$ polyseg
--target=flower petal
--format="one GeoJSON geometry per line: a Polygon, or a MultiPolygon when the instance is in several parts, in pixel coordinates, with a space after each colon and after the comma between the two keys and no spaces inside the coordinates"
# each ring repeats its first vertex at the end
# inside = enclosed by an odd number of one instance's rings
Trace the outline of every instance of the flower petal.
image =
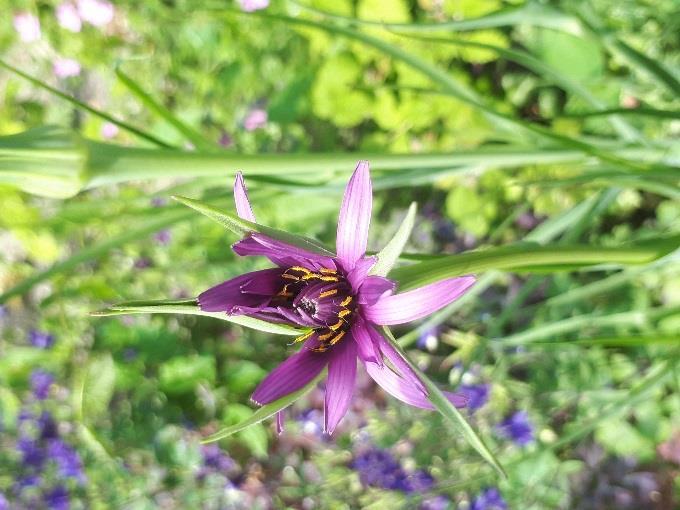
{"type": "Polygon", "coordinates": [[[377,276],[370,276],[365,278],[359,290],[358,297],[358,303],[364,305],[374,305],[382,297],[387,293],[392,293],[396,286],[395,282],[383,277],[377,276]]]}
{"type": "Polygon", "coordinates": [[[387,358],[397,371],[399,375],[414,387],[419,389],[424,395],[427,395],[427,391],[425,387],[418,377],[409,366],[408,364],[387,340],[379,333],[371,327],[367,328],[378,345],[380,350],[387,358]]]}
{"type": "Polygon", "coordinates": [[[323,267],[335,270],[336,266],[332,258],[317,254],[289,244],[282,241],[276,240],[259,233],[251,233],[248,237],[234,244],[232,248],[239,256],[266,256],[276,264],[282,267],[288,267],[299,265],[313,270],[317,270],[323,267]]]}
{"type": "Polygon", "coordinates": [[[231,313],[242,307],[259,309],[267,305],[273,296],[279,291],[282,286],[281,276],[284,271],[280,268],[272,268],[244,274],[221,283],[205,291],[198,296],[198,303],[201,310],[211,312],[224,312],[231,313]]]}
{"type": "Polygon", "coordinates": [[[352,336],[357,345],[358,353],[359,358],[365,363],[369,363],[382,364],[382,358],[378,344],[374,336],[370,334],[369,329],[370,328],[361,317],[362,316],[357,315],[354,320],[351,331],[352,336]]]}
{"type": "Polygon", "coordinates": [[[368,274],[368,273],[375,264],[377,260],[375,256],[371,256],[369,257],[362,257],[358,259],[354,267],[347,275],[347,280],[355,291],[358,291],[368,274]]]}
{"type": "Polygon", "coordinates": [[[267,375],[252,394],[251,399],[259,405],[265,405],[302,388],[318,375],[328,363],[331,350],[321,353],[310,350],[319,344],[316,334],[308,340],[300,351],[292,355],[267,375]]]}
{"type": "Polygon", "coordinates": [[[360,161],[357,166],[346,188],[338,220],[336,247],[338,257],[343,264],[345,270],[349,272],[353,269],[358,259],[365,254],[372,207],[372,188],[369,171],[369,165],[367,161],[360,161]]]}
{"type": "Polygon", "coordinates": [[[242,173],[237,171],[234,187],[234,196],[237,213],[239,217],[248,221],[254,222],[256,221],[255,216],[252,210],[248,196],[247,189],[245,185],[242,173]]]}
{"type": "Polygon", "coordinates": [[[326,385],[324,412],[324,432],[330,435],[347,411],[353,396],[356,374],[356,368],[357,346],[355,342],[347,338],[331,349],[332,354],[328,366],[328,375],[326,385]]]}
{"type": "Polygon", "coordinates": [[[283,433],[285,420],[284,412],[283,410],[276,413],[276,426],[277,434],[279,435],[283,433]]]}
{"type": "Polygon", "coordinates": [[[390,325],[406,323],[426,316],[444,307],[458,298],[475,283],[475,278],[470,276],[448,279],[433,283],[417,289],[394,295],[384,296],[373,305],[364,307],[364,314],[367,319],[374,323],[382,325],[390,325]]]}
{"type": "MultiPolygon", "coordinates": [[[[384,364],[382,368],[375,364],[367,363],[365,367],[370,376],[386,391],[398,399],[410,405],[425,409],[435,409],[425,395],[416,387],[396,374],[384,364]]],[[[444,392],[449,401],[457,408],[464,408],[467,404],[467,399],[465,396],[449,392],[444,392]]]]}

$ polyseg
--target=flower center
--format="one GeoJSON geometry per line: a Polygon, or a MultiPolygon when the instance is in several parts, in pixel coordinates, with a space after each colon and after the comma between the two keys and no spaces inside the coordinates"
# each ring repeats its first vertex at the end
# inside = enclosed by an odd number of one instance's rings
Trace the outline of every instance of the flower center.
{"type": "Polygon", "coordinates": [[[295,339],[293,344],[306,340],[316,333],[320,344],[312,350],[319,352],[324,352],[344,338],[351,326],[353,316],[356,311],[355,302],[351,287],[344,277],[334,269],[324,268],[314,271],[298,266],[293,266],[285,271],[281,276],[285,283],[277,296],[285,300],[286,308],[291,307],[300,322],[312,328],[309,332],[295,339]]]}

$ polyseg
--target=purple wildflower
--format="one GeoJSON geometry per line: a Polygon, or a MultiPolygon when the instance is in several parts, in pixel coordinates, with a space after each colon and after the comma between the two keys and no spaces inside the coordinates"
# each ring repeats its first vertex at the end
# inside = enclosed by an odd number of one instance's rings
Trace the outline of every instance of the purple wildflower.
{"type": "Polygon", "coordinates": [[[438,327],[432,327],[425,330],[419,337],[417,341],[417,346],[421,349],[425,349],[430,351],[434,351],[437,347],[438,343],[438,327]]]}
{"type": "Polygon", "coordinates": [[[44,501],[46,507],[52,510],[68,510],[70,507],[70,498],[68,490],[63,485],[59,485],[44,494],[44,501]]]}
{"type": "Polygon", "coordinates": [[[63,28],[72,32],[80,32],[82,28],[82,22],[76,6],[70,2],[63,2],[56,7],[56,16],[58,24],[63,28]]]}
{"type": "Polygon", "coordinates": [[[403,491],[407,493],[420,493],[428,491],[434,487],[435,481],[433,477],[428,473],[422,470],[418,470],[406,476],[403,485],[403,491]]]}
{"type": "Polygon", "coordinates": [[[269,0],[237,0],[239,5],[244,12],[253,12],[259,10],[266,9],[269,5],[269,0]]]}
{"type": "Polygon", "coordinates": [[[87,22],[96,27],[102,27],[113,21],[114,11],[114,7],[112,3],[106,0],[78,0],[77,3],[78,12],[82,20],[87,22]]]}
{"type": "Polygon", "coordinates": [[[441,495],[440,495],[424,500],[420,507],[420,510],[446,510],[451,508],[451,500],[447,496],[441,495]]]}
{"type": "Polygon", "coordinates": [[[81,71],[81,67],[78,61],[68,58],[59,58],[54,61],[53,66],[53,71],[55,75],[59,78],[63,79],[71,77],[78,76],[81,71]]]}
{"type": "Polygon", "coordinates": [[[13,22],[14,28],[22,42],[29,43],[40,39],[41,33],[40,21],[36,16],[27,12],[21,12],[14,15],[13,22]]]}
{"type": "Polygon", "coordinates": [[[100,134],[105,139],[111,139],[118,135],[119,131],[118,126],[110,122],[106,122],[102,124],[100,134]]]}
{"type": "Polygon", "coordinates": [[[60,439],[53,439],[48,442],[47,450],[50,458],[55,461],[59,469],[61,476],[68,478],[73,478],[82,483],[85,479],[82,463],[79,454],[69,445],[60,439]]]}
{"type": "Polygon", "coordinates": [[[205,467],[216,471],[222,473],[233,470],[236,465],[235,461],[221,450],[217,444],[211,444],[202,446],[203,462],[205,467]]]}
{"type": "Polygon", "coordinates": [[[49,412],[43,411],[37,421],[38,428],[40,432],[40,438],[44,440],[54,439],[58,437],[58,432],[57,425],[52,416],[49,412]]]}
{"type": "Polygon", "coordinates": [[[50,373],[40,369],[37,369],[32,372],[30,377],[32,392],[36,399],[41,400],[47,399],[51,387],[54,382],[54,376],[50,373]]]}
{"type": "Polygon", "coordinates": [[[469,510],[507,510],[507,505],[497,488],[491,487],[483,490],[472,502],[469,510]]]}
{"type": "Polygon", "coordinates": [[[499,425],[498,430],[501,436],[511,440],[520,446],[524,446],[534,441],[534,428],[530,421],[526,411],[518,411],[504,419],[499,425]]]}
{"type": "Polygon", "coordinates": [[[9,503],[7,499],[1,491],[0,493],[0,510],[9,510],[9,503]]]}
{"type": "Polygon", "coordinates": [[[154,236],[155,241],[159,244],[162,245],[166,245],[170,243],[171,239],[171,231],[168,229],[165,229],[158,231],[154,236]]]}
{"type": "Polygon", "coordinates": [[[362,483],[366,486],[370,486],[394,490],[402,488],[404,482],[405,474],[399,464],[387,450],[371,449],[362,453],[356,457],[350,466],[358,472],[362,483]]]}
{"type": "Polygon", "coordinates": [[[230,134],[225,131],[223,131],[219,138],[218,142],[221,147],[227,148],[232,146],[234,142],[232,137],[230,134]]]}
{"type": "MultiPolygon", "coordinates": [[[[408,292],[394,294],[396,284],[389,279],[369,273],[377,258],[365,256],[372,205],[372,189],[368,163],[363,161],[358,164],[347,186],[339,216],[336,241],[337,255],[324,251],[312,252],[256,232],[250,234],[232,247],[239,256],[259,255],[268,257],[277,267],[248,273],[222,283],[200,294],[197,301],[203,311],[242,315],[308,328],[308,332],[297,338],[293,343],[304,342],[303,348],[272,371],[255,390],[251,399],[260,405],[272,402],[305,386],[327,367],[324,426],[325,433],[331,434],[348,409],[354,391],[357,357],[361,360],[368,373],[382,388],[407,404],[426,409],[433,409],[424,386],[397,352],[374,327],[381,325],[397,325],[420,319],[449,304],[467,291],[475,280],[473,276],[445,279],[408,292]],[[383,356],[389,360],[395,370],[383,363],[383,356]]],[[[255,221],[243,179],[239,172],[234,188],[236,207],[239,216],[249,221],[255,221]]],[[[448,393],[449,398],[457,407],[465,407],[467,400],[464,396],[448,393]]]]}
{"type": "Polygon", "coordinates": [[[17,442],[16,447],[22,457],[22,463],[27,467],[38,469],[41,468],[45,459],[45,453],[38,443],[30,438],[22,437],[17,442]]]}
{"type": "Polygon", "coordinates": [[[489,399],[490,385],[486,384],[478,384],[474,385],[461,385],[458,389],[461,394],[465,395],[468,399],[467,407],[472,411],[474,411],[482,407],[487,403],[489,399]]]}
{"type": "Polygon", "coordinates": [[[257,129],[261,128],[265,126],[268,120],[268,115],[266,111],[259,108],[257,108],[250,111],[245,118],[243,122],[244,128],[248,131],[253,131],[257,129]]]}
{"type": "Polygon", "coordinates": [[[298,422],[300,423],[303,433],[316,436],[321,436],[323,429],[323,415],[318,409],[308,409],[303,411],[298,418],[298,422]]]}
{"type": "Polygon", "coordinates": [[[25,489],[31,487],[39,487],[42,481],[39,475],[28,475],[19,477],[16,481],[13,488],[14,492],[19,493],[25,489]]]}
{"type": "Polygon", "coordinates": [[[47,349],[51,347],[54,343],[54,336],[46,332],[35,330],[31,330],[28,335],[29,342],[32,346],[43,349],[47,349]]]}

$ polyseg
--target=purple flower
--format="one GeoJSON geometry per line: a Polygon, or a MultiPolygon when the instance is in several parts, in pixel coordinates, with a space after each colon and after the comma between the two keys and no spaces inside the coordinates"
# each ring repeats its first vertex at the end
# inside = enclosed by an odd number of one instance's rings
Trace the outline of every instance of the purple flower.
{"type": "Polygon", "coordinates": [[[166,245],[170,243],[171,239],[171,233],[169,229],[165,229],[158,231],[154,236],[155,241],[159,244],[162,245],[166,245]]]}
{"type": "Polygon", "coordinates": [[[432,351],[436,349],[438,342],[438,327],[431,327],[424,331],[419,337],[417,341],[417,346],[421,349],[426,349],[432,351]]]}
{"type": "Polygon", "coordinates": [[[76,6],[70,2],[63,2],[56,7],[56,16],[58,24],[63,28],[72,32],[80,32],[82,28],[82,22],[76,6]]]}
{"type": "Polygon", "coordinates": [[[47,450],[50,458],[55,461],[59,469],[59,473],[66,478],[73,478],[82,483],[85,481],[81,459],[77,452],[69,445],[57,438],[58,439],[51,439],[48,443],[47,450]]]}
{"type": "Polygon", "coordinates": [[[244,12],[252,12],[263,9],[267,8],[269,5],[269,0],[237,0],[239,5],[244,12]]]}
{"type": "Polygon", "coordinates": [[[225,131],[223,131],[219,138],[218,142],[220,146],[227,148],[233,145],[233,139],[231,135],[225,131]]]}
{"type": "Polygon", "coordinates": [[[419,470],[406,476],[404,482],[402,490],[407,493],[420,493],[428,491],[433,488],[435,481],[431,475],[424,471],[419,470]]]}
{"type": "Polygon", "coordinates": [[[40,39],[41,33],[40,20],[35,16],[27,12],[21,12],[14,15],[13,24],[15,30],[23,42],[29,43],[40,39]]]}
{"type": "Polygon", "coordinates": [[[501,436],[511,440],[520,446],[524,446],[534,441],[534,430],[533,426],[529,420],[528,414],[524,411],[518,411],[504,419],[498,426],[498,431],[501,436]]]}
{"type": "Polygon", "coordinates": [[[21,493],[25,488],[34,487],[39,487],[42,481],[39,475],[28,475],[26,476],[22,476],[17,479],[14,486],[14,492],[21,493]]]}
{"type": "Polygon", "coordinates": [[[265,126],[268,120],[268,115],[266,111],[262,109],[257,108],[250,111],[245,118],[243,122],[244,128],[248,131],[253,131],[257,129],[261,128],[265,126]]]}
{"type": "Polygon", "coordinates": [[[77,0],[77,6],[78,12],[82,20],[87,22],[96,27],[102,27],[113,21],[114,11],[114,7],[112,3],[106,0],[77,0]]]}
{"type": "Polygon", "coordinates": [[[497,488],[490,487],[483,490],[472,502],[469,510],[507,510],[507,505],[497,488]]]}
{"type": "Polygon", "coordinates": [[[0,510],[9,510],[9,503],[4,494],[0,492],[0,510]]]}
{"type": "Polygon", "coordinates": [[[119,132],[118,126],[110,122],[104,122],[101,127],[101,132],[100,130],[101,136],[105,139],[111,139],[115,137],[119,132]]]}
{"type": "Polygon", "coordinates": [[[317,436],[321,436],[323,429],[323,415],[318,409],[309,409],[302,412],[298,418],[298,422],[300,423],[303,433],[317,436]]]}
{"type": "Polygon", "coordinates": [[[53,66],[53,71],[55,75],[59,78],[63,79],[71,77],[78,76],[81,71],[81,67],[78,61],[73,59],[65,58],[59,58],[54,61],[53,66]]]}
{"type": "Polygon", "coordinates": [[[17,449],[21,455],[24,466],[37,469],[41,468],[45,459],[45,453],[41,446],[35,441],[29,438],[23,437],[17,441],[17,449]]]}
{"type": "Polygon", "coordinates": [[[36,399],[41,400],[45,400],[49,395],[49,391],[54,381],[54,376],[50,373],[40,369],[36,369],[31,374],[30,379],[32,392],[36,399]]]}
{"type": "Polygon", "coordinates": [[[451,508],[451,502],[449,498],[443,495],[439,495],[425,500],[424,500],[420,507],[420,510],[446,510],[451,508]]]}
{"type": "Polygon", "coordinates": [[[44,494],[44,498],[45,506],[51,510],[68,510],[70,507],[70,498],[68,490],[63,485],[59,485],[44,494]]]}
{"type": "Polygon", "coordinates": [[[406,476],[399,464],[387,450],[371,449],[359,454],[350,465],[354,469],[359,473],[360,479],[363,485],[395,490],[400,489],[403,485],[406,476]]]}
{"type": "Polygon", "coordinates": [[[46,332],[35,330],[31,330],[28,335],[29,340],[30,344],[37,348],[46,349],[50,348],[54,343],[54,336],[46,332]]]}
{"type": "Polygon", "coordinates": [[[57,425],[50,413],[44,410],[39,418],[38,417],[37,423],[40,433],[40,438],[44,440],[58,438],[58,432],[57,425]]]}
{"type": "Polygon", "coordinates": [[[202,446],[203,462],[205,467],[210,468],[220,473],[224,473],[233,469],[236,465],[235,461],[221,450],[217,444],[210,444],[202,446]]]}
{"type": "Polygon", "coordinates": [[[468,399],[467,407],[472,411],[476,410],[482,407],[487,403],[489,399],[490,385],[486,384],[479,384],[475,385],[461,385],[458,389],[461,394],[465,395],[468,399]]]}
{"type": "MultiPolygon", "coordinates": [[[[403,324],[422,318],[447,305],[462,295],[476,280],[470,276],[447,279],[395,295],[395,282],[381,276],[369,274],[377,258],[365,256],[372,205],[372,189],[368,163],[363,161],[358,164],[347,186],[339,216],[336,243],[337,255],[320,249],[314,252],[253,232],[232,247],[239,256],[259,255],[268,257],[277,267],[248,273],[222,283],[200,294],[197,301],[203,311],[242,315],[308,328],[308,332],[297,338],[293,343],[304,342],[302,349],[273,370],[255,390],[251,399],[260,405],[272,402],[307,385],[327,367],[324,431],[331,434],[348,409],[354,392],[357,356],[369,374],[384,389],[407,404],[432,410],[425,387],[397,352],[375,328],[379,325],[403,324]],[[383,356],[388,359],[394,370],[383,362],[383,356]]],[[[237,213],[245,220],[255,221],[242,176],[238,173],[234,190],[237,213]]],[[[464,396],[449,393],[448,397],[456,406],[465,407],[467,400],[464,396]]]]}

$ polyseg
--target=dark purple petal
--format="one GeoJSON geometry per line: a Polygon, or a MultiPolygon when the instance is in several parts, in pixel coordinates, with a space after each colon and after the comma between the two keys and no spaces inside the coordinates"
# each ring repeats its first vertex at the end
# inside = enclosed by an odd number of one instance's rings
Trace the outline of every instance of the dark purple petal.
{"type": "MultiPolygon", "coordinates": [[[[435,409],[420,389],[409,381],[398,376],[391,369],[385,365],[381,367],[372,363],[366,363],[365,367],[370,376],[386,391],[398,399],[410,405],[425,409],[435,409]]],[[[451,403],[458,408],[462,408],[466,406],[467,400],[464,396],[448,392],[443,392],[451,403]]]]}
{"type": "Polygon", "coordinates": [[[254,308],[259,310],[268,304],[272,297],[279,291],[282,286],[281,276],[284,271],[280,268],[272,268],[244,274],[222,283],[205,291],[198,296],[198,302],[201,310],[211,312],[225,312],[229,313],[242,312],[244,308],[254,308]]]}
{"type": "Polygon", "coordinates": [[[292,355],[268,374],[258,386],[251,397],[254,402],[260,405],[265,405],[302,388],[315,378],[325,367],[328,363],[331,350],[322,353],[310,351],[319,344],[315,335],[309,339],[298,353],[292,355]]]}
{"type": "Polygon", "coordinates": [[[332,258],[305,250],[299,247],[291,245],[282,241],[276,240],[259,233],[253,233],[244,239],[234,244],[232,248],[239,256],[265,256],[281,267],[291,267],[297,265],[302,266],[315,271],[323,267],[333,269],[337,268],[332,258]]]}
{"type": "Polygon", "coordinates": [[[328,375],[326,385],[324,413],[324,433],[332,434],[337,425],[347,412],[354,392],[356,373],[357,343],[346,337],[341,343],[333,347],[329,352],[333,352],[328,365],[328,375]]]}
{"type": "Polygon", "coordinates": [[[338,220],[336,247],[337,254],[346,271],[352,270],[357,262],[364,254],[366,250],[372,206],[372,188],[369,170],[369,165],[367,161],[360,161],[357,166],[346,188],[338,220]]]}
{"type": "Polygon", "coordinates": [[[374,305],[382,297],[389,293],[391,294],[394,290],[396,286],[394,282],[386,278],[378,276],[368,276],[363,282],[359,290],[358,298],[358,302],[363,305],[374,305]]]}
{"type": "Polygon", "coordinates": [[[239,217],[248,221],[255,222],[256,220],[249,201],[247,190],[244,181],[242,173],[237,171],[234,187],[234,196],[237,213],[239,217]]]}
{"type": "Polygon", "coordinates": [[[347,273],[347,280],[355,291],[358,291],[370,270],[375,264],[377,259],[374,255],[369,257],[363,257],[358,260],[352,270],[347,273]]]}
{"type": "Polygon", "coordinates": [[[365,363],[374,363],[382,365],[382,356],[380,352],[379,346],[374,335],[370,335],[369,328],[361,317],[362,316],[357,315],[354,320],[351,331],[352,336],[357,345],[358,353],[359,358],[365,363]]]}
{"type": "Polygon", "coordinates": [[[364,316],[373,323],[383,325],[391,325],[400,324],[416,320],[431,314],[454,301],[474,284],[475,278],[471,276],[443,280],[406,292],[382,297],[378,302],[371,306],[364,307],[364,316]]]}

